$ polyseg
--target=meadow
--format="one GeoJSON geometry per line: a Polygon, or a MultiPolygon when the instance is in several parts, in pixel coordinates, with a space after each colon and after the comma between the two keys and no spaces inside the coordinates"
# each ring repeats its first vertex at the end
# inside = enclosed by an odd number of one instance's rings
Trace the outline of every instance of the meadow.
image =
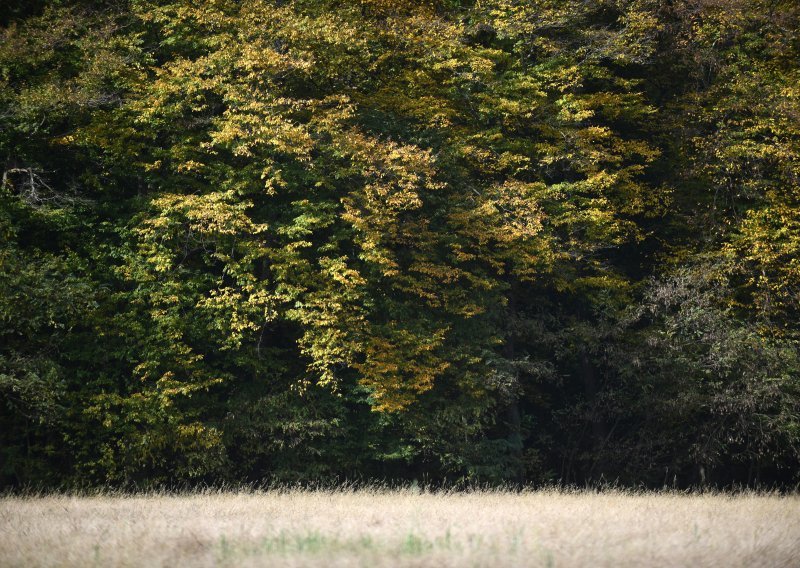
{"type": "Polygon", "coordinates": [[[417,490],[361,490],[335,491],[212,491],[184,494],[4,496],[0,500],[0,563],[3,567],[86,566],[438,566],[800,566],[800,497],[753,493],[705,494],[541,490],[517,492],[505,491],[432,492],[417,490]]]}

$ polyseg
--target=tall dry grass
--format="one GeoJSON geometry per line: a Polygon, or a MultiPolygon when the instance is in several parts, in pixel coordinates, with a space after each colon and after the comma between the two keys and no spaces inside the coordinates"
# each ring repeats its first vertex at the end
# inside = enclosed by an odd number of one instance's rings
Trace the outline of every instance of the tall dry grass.
{"type": "Polygon", "coordinates": [[[0,497],[0,565],[7,566],[442,566],[737,566],[800,567],[800,496],[756,495],[694,495],[655,493],[537,491],[520,493],[506,492],[428,493],[413,490],[295,491],[233,493],[67,496],[0,497]]]}

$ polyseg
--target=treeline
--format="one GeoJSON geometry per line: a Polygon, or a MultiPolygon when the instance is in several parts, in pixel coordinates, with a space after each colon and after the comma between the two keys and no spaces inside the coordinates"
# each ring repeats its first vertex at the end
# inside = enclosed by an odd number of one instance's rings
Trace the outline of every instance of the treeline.
{"type": "Polygon", "coordinates": [[[650,486],[796,484],[800,470],[800,8],[796,0],[5,0],[0,18],[0,486],[126,485],[349,479],[424,479],[432,483],[582,483],[603,480],[650,486]]]}

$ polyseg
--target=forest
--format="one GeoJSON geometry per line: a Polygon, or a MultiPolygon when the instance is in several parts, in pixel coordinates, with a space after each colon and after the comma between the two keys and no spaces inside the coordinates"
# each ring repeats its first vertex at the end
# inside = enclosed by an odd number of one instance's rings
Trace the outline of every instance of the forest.
{"type": "Polygon", "coordinates": [[[413,482],[440,486],[610,483],[630,487],[796,487],[800,480],[800,4],[795,0],[2,0],[0,21],[0,488],[151,487],[259,483],[413,482]]]}

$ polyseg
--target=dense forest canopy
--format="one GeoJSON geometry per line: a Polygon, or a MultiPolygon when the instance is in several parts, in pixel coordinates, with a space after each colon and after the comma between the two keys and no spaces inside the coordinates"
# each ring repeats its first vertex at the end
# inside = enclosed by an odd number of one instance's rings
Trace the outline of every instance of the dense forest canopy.
{"type": "Polygon", "coordinates": [[[134,484],[355,479],[425,479],[430,482],[586,483],[603,479],[628,484],[792,484],[800,481],[800,8],[796,0],[5,0],[0,18],[0,485],[134,484]]]}

